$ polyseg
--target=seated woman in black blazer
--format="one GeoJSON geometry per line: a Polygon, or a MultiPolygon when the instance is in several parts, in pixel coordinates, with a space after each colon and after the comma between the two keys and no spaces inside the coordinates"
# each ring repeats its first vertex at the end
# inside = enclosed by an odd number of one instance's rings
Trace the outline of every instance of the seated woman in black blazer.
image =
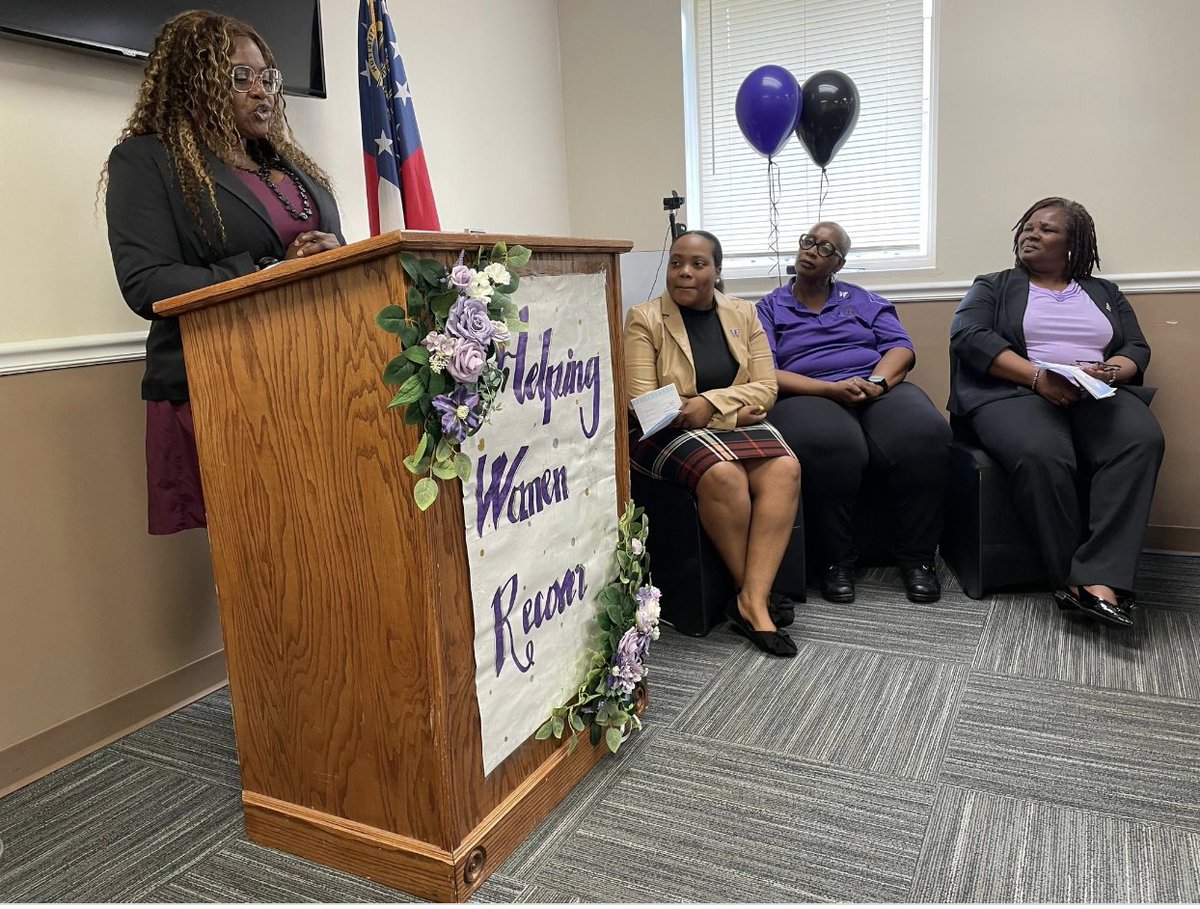
{"type": "Polygon", "coordinates": [[[1041,552],[1061,609],[1081,609],[1114,627],[1132,626],[1133,581],[1164,448],[1163,434],[1148,406],[1154,390],[1141,387],[1151,353],[1132,308],[1116,284],[1091,276],[1100,261],[1092,218],[1081,204],[1053,196],[1034,203],[1014,225],[1015,268],[978,277],[957,310],[951,328],[951,414],[966,421],[987,450],[1009,471],[1012,494],[1041,552]],[[1080,364],[1085,372],[1115,388],[1113,396],[1094,398],[1073,381],[1043,367],[1039,363],[1080,364]],[[1076,475],[1082,470],[1089,479],[1089,502],[1078,501],[1076,475]]]}
{"type": "Polygon", "coordinates": [[[227,16],[192,10],[168,21],[155,41],[133,112],[106,164],[108,233],[117,279],[126,303],[150,323],[142,391],[147,404],[147,472],[150,533],[165,534],[206,525],[179,327],[175,318],[156,317],[151,307],[159,300],[255,272],[280,260],[307,257],[343,244],[339,216],[327,176],[295,143],[283,112],[282,78],[269,47],[250,25],[227,16]]]}

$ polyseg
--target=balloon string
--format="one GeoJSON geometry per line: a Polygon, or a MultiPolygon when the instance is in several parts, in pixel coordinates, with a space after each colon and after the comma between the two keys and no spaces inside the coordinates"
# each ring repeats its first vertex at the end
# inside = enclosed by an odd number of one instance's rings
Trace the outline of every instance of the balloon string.
{"type": "Polygon", "coordinates": [[[818,207],[818,222],[820,222],[824,202],[829,190],[829,180],[825,167],[821,167],[820,191],[818,207]]]}
{"type": "Polygon", "coordinates": [[[783,270],[779,247],[779,210],[778,206],[781,193],[780,168],[770,156],[768,162],[769,214],[770,226],[769,249],[774,259],[774,270],[777,280],[777,286],[783,286],[783,270]]]}

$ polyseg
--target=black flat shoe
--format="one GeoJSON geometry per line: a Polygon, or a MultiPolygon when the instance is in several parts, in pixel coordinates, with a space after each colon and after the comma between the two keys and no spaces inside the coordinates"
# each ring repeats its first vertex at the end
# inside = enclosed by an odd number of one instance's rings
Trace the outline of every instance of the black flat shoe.
{"type": "Polygon", "coordinates": [[[726,613],[733,630],[743,635],[760,650],[771,655],[787,658],[794,658],[797,654],[797,646],[786,633],[778,629],[772,632],[757,631],[740,613],[735,606],[726,613]]]}
{"type": "Polygon", "coordinates": [[[907,597],[911,602],[920,603],[927,603],[939,600],[942,592],[934,567],[929,565],[920,565],[915,567],[900,569],[907,597]]]}
{"type": "Polygon", "coordinates": [[[1063,611],[1067,611],[1078,610],[1082,608],[1076,595],[1071,592],[1069,588],[1060,588],[1053,591],[1053,596],[1054,600],[1059,609],[1063,611]]]}
{"type": "Polygon", "coordinates": [[[773,623],[778,627],[784,627],[791,626],[795,619],[795,602],[781,594],[772,593],[769,600],[768,611],[773,623]]]}
{"type": "Polygon", "coordinates": [[[855,595],[854,568],[847,566],[831,565],[826,570],[821,582],[821,595],[826,601],[836,603],[849,603],[854,601],[855,595]]]}
{"type": "Polygon", "coordinates": [[[1134,625],[1133,619],[1128,610],[1120,605],[1097,596],[1081,586],[1076,600],[1083,611],[1096,617],[1112,627],[1127,629],[1134,625]]]}

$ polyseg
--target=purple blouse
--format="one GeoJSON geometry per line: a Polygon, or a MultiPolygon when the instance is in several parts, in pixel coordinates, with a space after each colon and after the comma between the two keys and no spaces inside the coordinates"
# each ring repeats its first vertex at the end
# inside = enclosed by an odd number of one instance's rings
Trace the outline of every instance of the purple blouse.
{"type": "MultiPolygon", "coordinates": [[[[297,220],[291,216],[280,201],[257,175],[235,167],[234,172],[264,207],[286,250],[300,233],[318,228],[320,215],[315,199],[310,196],[311,215],[307,219],[297,220]]],[[[294,180],[286,173],[276,186],[298,212],[302,211],[303,203],[294,180]]]]}
{"type": "Polygon", "coordinates": [[[758,302],[757,309],[778,369],[825,381],[838,381],[857,376],[868,376],[886,350],[897,348],[913,349],[912,342],[900,323],[894,306],[887,300],[861,287],[839,281],[833,284],[829,300],[819,313],[814,313],[794,297],[791,283],[772,292],[758,302]]]}
{"type": "Polygon", "coordinates": [[[1031,283],[1023,325],[1029,360],[1072,365],[1078,360],[1104,360],[1104,351],[1112,340],[1112,325],[1079,283],[1073,281],[1061,292],[1049,290],[1031,283]]]}

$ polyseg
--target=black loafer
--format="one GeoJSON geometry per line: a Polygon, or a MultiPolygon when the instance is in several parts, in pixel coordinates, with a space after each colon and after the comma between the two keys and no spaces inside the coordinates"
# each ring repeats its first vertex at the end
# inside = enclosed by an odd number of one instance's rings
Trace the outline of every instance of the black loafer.
{"type": "Polygon", "coordinates": [[[926,603],[938,601],[941,595],[941,586],[933,566],[927,565],[922,565],[903,569],[901,572],[907,597],[910,601],[918,603],[926,603]]]}
{"type": "Polygon", "coordinates": [[[849,603],[854,601],[855,595],[854,568],[847,566],[831,565],[826,570],[821,582],[821,595],[826,601],[836,603],[849,603]]]}
{"type": "Polygon", "coordinates": [[[773,623],[778,627],[786,627],[792,625],[795,619],[795,602],[781,594],[772,593],[769,600],[768,611],[773,623]]]}
{"type": "Polygon", "coordinates": [[[1063,611],[1068,611],[1079,610],[1081,607],[1078,598],[1071,592],[1069,588],[1060,588],[1053,591],[1053,596],[1054,600],[1059,609],[1063,611]]]}
{"type": "Polygon", "coordinates": [[[1126,607],[1097,596],[1084,588],[1080,586],[1079,594],[1075,599],[1081,609],[1113,627],[1125,629],[1131,628],[1134,624],[1132,617],[1126,607]]]}

